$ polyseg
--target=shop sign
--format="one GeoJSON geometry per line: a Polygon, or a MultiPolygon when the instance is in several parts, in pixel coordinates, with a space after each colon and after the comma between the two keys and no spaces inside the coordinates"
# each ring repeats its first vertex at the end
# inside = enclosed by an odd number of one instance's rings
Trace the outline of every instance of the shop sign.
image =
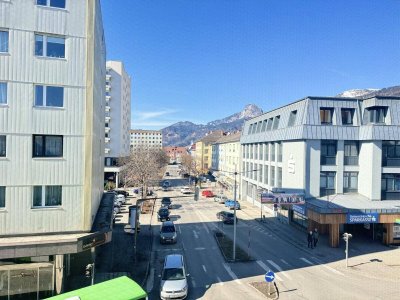
{"type": "Polygon", "coordinates": [[[378,223],[378,219],[379,215],[378,213],[374,213],[362,214],[363,213],[356,214],[352,213],[348,213],[347,216],[347,221],[346,223],[354,224],[359,223],[378,223]]]}
{"type": "Polygon", "coordinates": [[[293,205],[292,207],[293,211],[294,211],[304,216],[306,216],[306,209],[304,205],[293,205]]]}
{"type": "Polygon", "coordinates": [[[305,204],[304,194],[286,194],[284,193],[280,194],[266,193],[262,193],[260,199],[261,197],[261,203],[274,203],[282,205],[293,204],[305,204]]]}
{"type": "Polygon", "coordinates": [[[88,250],[89,249],[106,243],[107,239],[107,233],[102,233],[98,235],[92,235],[82,240],[82,251],[88,250]]]}

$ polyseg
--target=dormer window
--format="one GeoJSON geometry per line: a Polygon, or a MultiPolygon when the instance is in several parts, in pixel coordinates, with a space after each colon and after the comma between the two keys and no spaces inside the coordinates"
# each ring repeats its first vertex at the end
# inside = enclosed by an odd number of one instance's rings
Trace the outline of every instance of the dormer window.
{"type": "Polygon", "coordinates": [[[295,111],[291,111],[290,116],[289,115],[288,127],[290,127],[294,126],[294,125],[296,121],[297,114],[297,110],[293,110],[295,111]]]}
{"type": "Polygon", "coordinates": [[[372,124],[376,123],[381,124],[385,124],[385,121],[387,113],[387,107],[377,106],[373,106],[375,107],[369,107],[364,110],[363,123],[366,124],[372,124]]]}
{"type": "Polygon", "coordinates": [[[333,115],[334,109],[332,108],[322,108],[321,106],[320,111],[320,123],[323,125],[332,125],[333,123],[333,115]]]}
{"type": "Polygon", "coordinates": [[[270,131],[272,127],[273,119],[274,118],[270,118],[269,120],[268,118],[267,131],[270,131]]]}
{"type": "Polygon", "coordinates": [[[353,125],[353,123],[354,109],[350,108],[342,108],[341,110],[342,124],[345,125],[353,125]]]}
{"type": "Polygon", "coordinates": [[[280,116],[276,116],[274,119],[273,125],[273,129],[278,129],[279,126],[280,116]]]}

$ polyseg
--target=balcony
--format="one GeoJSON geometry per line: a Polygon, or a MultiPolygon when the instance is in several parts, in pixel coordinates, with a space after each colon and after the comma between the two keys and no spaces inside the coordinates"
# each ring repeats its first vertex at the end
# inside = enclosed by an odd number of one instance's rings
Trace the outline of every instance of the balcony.
{"type": "Polygon", "coordinates": [[[107,95],[109,96],[105,96],[106,102],[109,102],[111,100],[111,96],[107,95]]]}
{"type": "Polygon", "coordinates": [[[105,138],[105,143],[109,143],[110,142],[110,138],[108,137],[105,138]]]}
{"type": "Polygon", "coordinates": [[[110,112],[111,107],[107,105],[106,107],[105,105],[105,110],[106,112],[110,112]]]}
{"type": "Polygon", "coordinates": [[[111,86],[107,84],[106,87],[106,91],[109,92],[111,91],[111,86]]]}
{"type": "Polygon", "coordinates": [[[110,74],[106,74],[106,81],[110,81],[111,79],[111,75],[110,74]]]}
{"type": "Polygon", "coordinates": [[[105,116],[105,122],[108,123],[110,122],[111,118],[110,116],[105,116]]]}
{"type": "Polygon", "coordinates": [[[105,154],[109,154],[111,149],[109,148],[105,148],[105,154]]]}
{"type": "Polygon", "coordinates": [[[108,133],[110,132],[110,127],[105,127],[105,132],[108,133]]]}

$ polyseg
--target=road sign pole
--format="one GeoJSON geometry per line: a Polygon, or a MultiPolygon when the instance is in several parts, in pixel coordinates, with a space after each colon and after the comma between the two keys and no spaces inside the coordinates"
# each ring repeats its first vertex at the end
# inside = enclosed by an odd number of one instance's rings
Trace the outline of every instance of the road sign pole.
{"type": "Polygon", "coordinates": [[[346,269],[348,266],[348,241],[349,243],[348,238],[347,236],[346,243],[346,252],[345,250],[346,254],[346,269]]]}
{"type": "Polygon", "coordinates": [[[237,201],[236,196],[236,185],[237,183],[236,178],[237,174],[236,165],[235,166],[235,171],[234,176],[235,174],[234,189],[234,232],[233,249],[233,261],[236,261],[236,226],[237,222],[236,221],[236,205],[237,201]]]}

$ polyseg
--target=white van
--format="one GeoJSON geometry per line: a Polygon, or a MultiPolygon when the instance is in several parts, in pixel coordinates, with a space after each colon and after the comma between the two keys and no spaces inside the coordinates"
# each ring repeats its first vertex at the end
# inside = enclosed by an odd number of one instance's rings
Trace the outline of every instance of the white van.
{"type": "Polygon", "coordinates": [[[166,256],[164,262],[163,269],[161,277],[160,294],[160,298],[164,300],[169,299],[185,299],[188,294],[188,285],[186,271],[184,263],[183,256],[179,254],[172,254],[166,256]]]}

